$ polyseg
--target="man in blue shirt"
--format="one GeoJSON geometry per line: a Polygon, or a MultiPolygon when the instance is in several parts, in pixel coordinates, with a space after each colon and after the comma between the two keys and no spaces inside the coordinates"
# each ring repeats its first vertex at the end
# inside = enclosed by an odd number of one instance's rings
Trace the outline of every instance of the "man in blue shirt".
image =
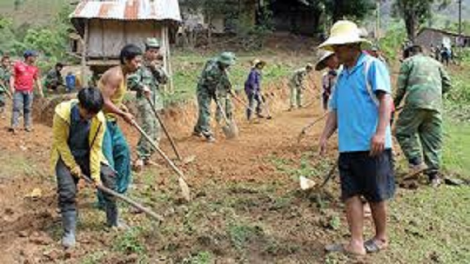
{"type": "Polygon", "coordinates": [[[392,104],[390,78],[387,68],[381,61],[364,53],[361,46],[369,41],[360,38],[358,27],[351,21],[339,21],[332,26],[330,38],[321,44],[320,48],[334,51],[344,68],[338,77],[335,89],[330,100],[330,110],[324,130],[320,140],[320,154],[324,155],[327,145],[327,140],[338,129],[339,150],[340,154],[338,162],[341,182],[342,197],[346,205],[346,211],[351,237],[349,243],[345,245],[336,244],[326,247],[326,251],[342,251],[360,255],[385,249],[388,245],[388,238],[386,234],[386,200],[392,198],[395,191],[391,149],[392,145],[390,123],[392,104]],[[364,242],[363,233],[364,212],[361,197],[365,198],[370,204],[374,221],[376,234],[373,238],[364,242]]]}

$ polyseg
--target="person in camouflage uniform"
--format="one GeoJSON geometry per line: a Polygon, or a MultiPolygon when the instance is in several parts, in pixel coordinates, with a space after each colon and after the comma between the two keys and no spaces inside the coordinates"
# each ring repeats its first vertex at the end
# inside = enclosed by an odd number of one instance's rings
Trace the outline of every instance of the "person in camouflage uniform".
{"type": "Polygon", "coordinates": [[[50,90],[55,91],[57,91],[57,88],[64,85],[63,80],[61,73],[62,70],[64,66],[63,64],[59,62],[60,63],[56,63],[55,67],[48,72],[45,79],[45,87],[50,90]]]}
{"type": "MultiPolygon", "coordinates": [[[[224,52],[216,58],[210,59],[206,64],[201,74],[197,87],[197,96],[199,111],[198,121],[194,128],[193,135],[196,136],[204,136],[208,142],[214,142],[215,139],[210,127],[210,118],[211,114],[210,110],[211,100],[217,100],[222,105],[229,119],[232,117],[232,105],[229,96],[231,93],[231,85],[227,71],[229,67],[235,63],[235,55],[230,52],[224,52]]],[[[220,111],[217,107],[216,116],[216,120],[220,120],[222,116],[220,111]]]]}
{"type": "Polygon", "coordinates": [[[291,79],[289,84],[290,88],[290,109],[288,110],[292,110],[297,107],[301,108],[302,106],[302,98],[303,90],[305,90],[305,80],[307,76],[313,69],[312,65],[311,64],[307,64],[305,68],[302,68],[295,71],[294,74],[291,79]]]}
{"type": "Polygon", "coordinates": [[[442,95],[448,91],[451,87],[451,82],[449,76],[443,67],[443,65],[434,59],[424,55],[420,46],[414,45],[407,51],[411,56],[402,63],[398,80],[398,86],[394,102],[397,107],[406,95],[404,107],[398,118],[396,126],[396,137],[405,155],[409,162],[412,173],[421,171],[425,171],[432,185],[436,186],[440,184],[438,173],[440,166],[443,134],[442,129],[442,95]],[[424,163],[421,159],[424,153],[424,163]],[[421,142],[422,151],[420,147],[421,142]]]}
{"type": "Polygon", "coordinates": [[[6,103],[5,100],[5,95],[9,93],[9,89],[11,73],[10,64],[10,58],[7,56],[3,56],[1,60],[0,71],[0,113],[3,114],[6,103]]]}
{"type": "MultiPolygon", "coordinates": [[[[136,97],[136,103],[138,111],[137,120],[144,131],[158,144],[161,136],[161,128],[160,124],[156,118],[147,97],[151,100],[157,111],[163,109],[162,95],[160,90],[160,86],[166,84],[168,80],[168,76],[163,68],[157,65],[159,57],[160,46],[158,40],[154,38],[149,38],[146,42],[146,49],[142,66],[133,74],[128,77],[128,85],[129,89],[137,92],[136,97]]],[[[137,171],[141,170],[148,162],[154,151],[150,143],[142,136],[141,136],[137,145],[137,160],[134,165],[137,171]]]]}

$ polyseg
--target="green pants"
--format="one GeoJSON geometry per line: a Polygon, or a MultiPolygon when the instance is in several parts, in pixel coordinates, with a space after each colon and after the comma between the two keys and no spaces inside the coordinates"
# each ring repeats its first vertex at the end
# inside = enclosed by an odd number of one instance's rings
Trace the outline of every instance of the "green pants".
{"type": "Polygon", "coordinates": [[[194,128],[194,132],[198,133],[202,133],[203,135],[207,137],[212,135],[210,124],[211,113],[210,109],[211,101],[213,100],[213,96],[209,90],[204,88],[198,87],[197,91],[198,113],[198,119],[196,124],[194,128]]]}
{"type": "Polygon", "coordinates": [[[300,107],[302,107],[302,99],[303,91],[302,87],[293,85],[291,85],[290,88],[290,104],[291,108],[300,107]]]}
{"type": "Polygon", "coordinates": [[[422,157],[424,154],[424,161],[428,168],[428,173],[434,173],[438,171],[440,167],[443,137],[442,124],[442,117],[440,112],[433,110],[406,108],[400,113],[396,126],[396,137],[404,154],[410,163],[417,163],[422,161],[422,157]]]}
{"type": "MultiPolygon", "coordinates": [[[[137,107],[138,111],[137,118],[139,124],[146,134],[149,135],[152,140],[158,144],[160,140],[161,136],[161,128],[160,124],[156,118],[150,104],[148,103],[147,99],[143,98],[137,98],[137,107]]],[[[136,149],[138,158],[145,160],[149,159],[155,151],[149,142],[141,135],[136,149]]]]}
{"type": "MultiPolygon", "coordinates": [[[[226,95],[219,95],[217,98],[218,101],[228,120],[231,120],[233,116],[233,107],[231,99],[226,95]]],[[[216,110],[216,115],[215,117],[217,122],[220,123],[223,119],[222,111],[221,111],[219,107],[217,107],[216,110]]]]}
{"type": "Polygon", "coordinates": [[[1,91],[0,92],[0,112],[3,112],[4,108],[6,104],[5,99],[5,92],[1,91]]]}
{"type": "MultiPolygon", "coordinates": [[[[208,89],[202,88],[198,88],[197,93],[197,98],[199,110],[198,113],[198,120],[196,125],[194,128],[194,132],[198,133],[202,133],[205,137],[212,135],[210,124],[211,114],[211,108],[210,110],[212,100],[214,100],[214,97],[208,89]]],[[[220,104],[228,118],[231,119],[233,115],[232,112],[232,103],[230,99],[225,95],[221,95],[217,95],[217,100],[220,104]]],[[[216,119],[218,122],[221,120],[222,116],[219,108],[217,106],[216,115],[216,119]]]]}

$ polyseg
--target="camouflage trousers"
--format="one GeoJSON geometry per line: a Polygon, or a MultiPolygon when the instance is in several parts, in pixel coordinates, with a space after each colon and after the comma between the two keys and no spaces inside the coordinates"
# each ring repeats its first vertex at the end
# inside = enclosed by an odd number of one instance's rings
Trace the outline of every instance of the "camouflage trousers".
{"type": "MultiPolygon", "coordinates": [[[[229,95],[220,95],[216,98],[219,103],[223,111],[226,115],[227,119],[230,120],[233,118],[233,105],[231,99],[227,96],[229,95]]],[[[223,117],[222,112],[218,106],[216,109],[216,119],[217,123],[219,123],[224,120],[223,117]]]]}
{"type": "Polygon", "coordinates": [[[298,107],[302,107],[303,90],[302,87],[298,86],[292,85],[290,87],[290,107],[293,108],[298,107]]]}
{"type": "Polygon", "coordinates": [[[422,162],[422,158],[424,154],[424,161],[428,168],[427,174],[436,173],[440,167],[443,138],[442,123],[442,117],[440,112],[432,110],[407,108],[406,106],[399,116],[396,125],[396,137],[405,156],[412,165],[416,165],[422,162]]]}
{"type": "Polygon", "coordinates": [[[0,91],[0,112],[1,114],[4,110],[5,105],[6,107],[5,93],[6,92],[0,91]]]}
{"type": "MultiPolygon", "coordinates": [[[[160,124],[156,118],[152,109],[150,105],[145,98],[137,98],[137,110],[138,108],[137,120],[139,124],[146,134],[157,144],[159,143],[161,136],[161,128],[160,124]]],[[[138,142],[136,150],[138,158],[145,160],[149,159],[155,151],[151,144],[142,136],[141,136],[138,142]]]]}
{"type": "MultiPolygon", "coordinates": [[[[197,123],[194,128],[194,133],[201,133],[207,137],[213,135],[210,125],[211,113],[211,103],[214,97],[208,89],[198,88],[197,92],[198,112],[198,118],[197,123]]],[[[228,118],[231,119],[232,117],[232,104],[230,99],[225,95],[217,95],[217,100],[221,106],[228,118]]],[[[222,114],[219,108],[217,106],[216,115],[216,121],[219,122],[222,120],[222,114]]]]}

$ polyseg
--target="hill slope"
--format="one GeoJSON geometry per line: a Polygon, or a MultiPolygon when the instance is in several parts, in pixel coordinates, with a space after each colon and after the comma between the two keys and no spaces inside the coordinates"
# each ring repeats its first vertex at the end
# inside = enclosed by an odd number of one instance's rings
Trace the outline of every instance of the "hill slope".
{"type": "Polygon", "coordinates": [[[9,18],[13,18],[14,24],[18,26],[26,23],[29,24],[43,25],[48,23],[61,8],[65,5],[76,3],[79,2],[76,0],[0,0],[0,16],[9,18]],[[19,3],[15,9],[15,2],[19,3]]]}

